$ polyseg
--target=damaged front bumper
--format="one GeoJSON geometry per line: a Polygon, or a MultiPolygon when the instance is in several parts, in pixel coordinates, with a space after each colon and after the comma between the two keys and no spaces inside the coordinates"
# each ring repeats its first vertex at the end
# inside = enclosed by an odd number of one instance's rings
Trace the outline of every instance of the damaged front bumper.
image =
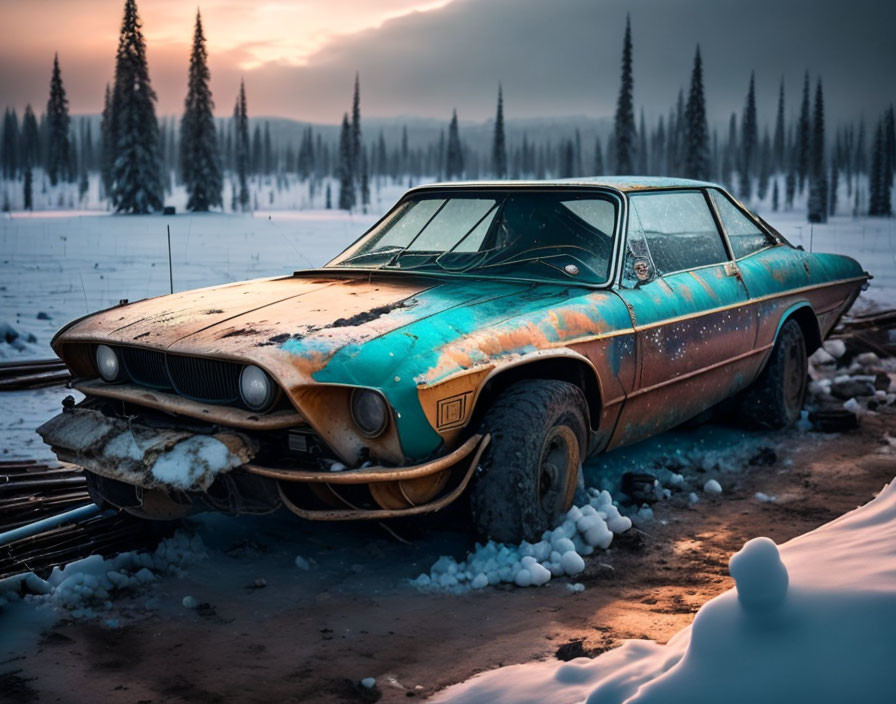
{"type": "Polygon", "coordinates": [[[312,520],[351,520],[378,519],[421,514],[440,510],[458,498],[466,488],[489,441],[489,435],[473,435],[451,453],[422,464],[399,467],[374,466],[337,472],[296,468],[267,462],[260,436],[214,426],[203,432],[169,422],[162,426],[137,418],[106,413],[100,408],[79,406],[67,409],[40,427],[37,431],[60,459],[87,469],[94,498],[148,518],[171,519],[196,509],[196,504],[230,513],[265,513],[284,506],[301,517],[312,520]]]}

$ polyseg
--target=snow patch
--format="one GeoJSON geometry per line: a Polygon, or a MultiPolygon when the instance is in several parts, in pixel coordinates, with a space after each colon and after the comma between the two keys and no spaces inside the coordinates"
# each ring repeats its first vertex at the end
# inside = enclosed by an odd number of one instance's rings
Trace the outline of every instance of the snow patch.
{"type": "Polygon", "coordinates": [[[183,489],[189,489],[202,481],[208,480],[218,474],[235,468],[243,464],[243,460],[231,452],[225,444],[213,437],[196,435],[177,444],[169,450],[159,455],[152,467],[152,475],[156,480],[170,486],[183,489]]]}
{"type": "Polygon", "coordinates": [[[535,544],[524,541],[519,545],[507,545],[492,541],[479,545],[460,562],[449,556],[442,556],[433,565],[429,573],[424,573],[410,581],[416,588],[456,592],[463,592],[501,583],[514,584],[521,587],[543,586],[553,578],[565,576],[574,577],[584,572],[586,566],[583,557],[592,554],[595,549],[605,550],[609,547],[615,534],[624,532],[632,526],[631,519],[620,514],[608,492],[590,489],[588,503],[571,508],[557,527],[544,533],[541,540],[535,544]]]}

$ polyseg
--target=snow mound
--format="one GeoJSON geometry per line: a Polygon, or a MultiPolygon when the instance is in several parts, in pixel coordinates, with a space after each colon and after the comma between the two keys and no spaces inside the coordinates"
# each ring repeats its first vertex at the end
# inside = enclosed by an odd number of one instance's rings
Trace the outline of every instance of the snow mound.
{"type": "Polygon", "coordinates": [[[12,356],[19,356],[31,353],[36,349],[34,346],[37,342],[36,337],[32,334],[23,335],[20,331],[7,322],[0,320],[0,358],[12,356]]]}
{"type": "Polygon", "coordinates": [[[872,502],[779,547],[766,537],[749,540],[728,565],[738,586],[703,605],[691,626],[677,633],[666,645],[633,640],[592,660],[583,658],[564,663],[553,661],[532,663],[497,669],[445,690],[433,702],[512,704],[543,701],[597,704],[752,703],[766,701],[827,703],[892,701],[892,665],[896,657],[896,497],[896,481],[887,486],[872,502]]]}
{"type": "Polygon", "coordinates": [[[539,542],[533,544],[525,541],[518,545],[508,545],[491,541],[478,545],[461,563],[449,556],[442,556],[433,565],[429,573],[423,573],[410,583],[422,589],[462,592],[500,583],[516,584],[521,587],[546,585],[553,577],[573,577],[585,571],[584,556],[592,554],[595,549],[605,550],[609,547],[615,535],[631,528],[632,520],[621,514],[607,491],[598,491],[591,489],[587,504],[572,507],[554,530],[546,531],[539,542]]]}
{"type": "Polygon", "coordinates": [[[161,542],[153,553],[124,552],[110,558],[93,555],[71,563],[61,569],[56,567],[45,581],[31,572],[0,581],[0,608],[22,600],[35,602],[36,608],[54,608],[57,614],[77,619],[92,619],[98,617],[101,610],[110,611],[114,593],[126,590],[135,590],[156,580],[156,573],[182,574],[186,565],[197,562],[207,556],[201,538],[179,531],[174,536],[161,542]]]}

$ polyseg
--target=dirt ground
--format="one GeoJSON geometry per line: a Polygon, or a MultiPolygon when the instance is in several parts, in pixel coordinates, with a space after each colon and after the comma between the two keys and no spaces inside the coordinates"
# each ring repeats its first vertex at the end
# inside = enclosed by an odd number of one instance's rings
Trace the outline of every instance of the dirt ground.
{"type": "Polygon", "coordinates": [[[447,548],[457,550],[459,537],[449,533],[415,536],[411,546],[353,527],[302,527],[290,548],[265,548],[267,524],[256,523],[239,549],[250,552],[228,566],[211,565],[156,586],[177,607],[161,608],[151,616],[127,620],[118,630],[74,622],[60,624],[44,635],[37,651],[12,661],[13,673],[0,682],[0,700],[54,702],[394,702],[421,699],[486,669],[538,659],[596,654],[632,637],[664,641],[690,622],[701,604],[733,585],[727,574],[727,559],[750,538],[765,534],[779,543],[810,530],[870,500],[896,473],[896,454],[881,454],[883,434],[896,435],[896,411],[886,408],[881,414],[867,417],[859,430],[839,436],[791,433],[790,461],[750,468],[731,477],[722,496],[705,498],[691,507],[683,496],[655,505],[656,519],[645,532],[633,530],[616,538],[610,550],[587,559],[583,593],[571,594],[561,579],[539,589],[493,588],[458,596],[417,592],[396,576],[415,577],[447,548]],[[260,590],[250,586],[269,560],[288,560],[300,544],[330,547],[331,560],[301,582],[278,583],[275,576],[260,590]],[[195,610],[183,609],[177,601],[187,592],[208,603],[195,610]],[[355,683],[369,675],[378,681],[374,690],[365,690],[355,683]],[[778,497],[775,503],[761,503],[753,497],[758,490],[778,497]],[[234,569],[247,586],[236,590],[229,586],[234,569]]]}

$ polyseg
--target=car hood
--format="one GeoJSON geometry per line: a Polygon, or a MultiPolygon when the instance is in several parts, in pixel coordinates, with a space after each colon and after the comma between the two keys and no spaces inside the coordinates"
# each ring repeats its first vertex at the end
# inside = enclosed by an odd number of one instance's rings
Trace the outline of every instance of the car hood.
{"type": "Polygon", "coordinates": [[[533,286],[506,282],[451,281],[409,276],[328,276],[324,271],[312,276],[295,276],[251,281],[167,295],[109,309],[76,321],[58,335],[53,345],[84,341],[137,346],[182,354],[219,357],[258,363],[276,374],[283,363],[311,378],[338,350],[363,343],[442,312],[517,294],[533,286]]]}

